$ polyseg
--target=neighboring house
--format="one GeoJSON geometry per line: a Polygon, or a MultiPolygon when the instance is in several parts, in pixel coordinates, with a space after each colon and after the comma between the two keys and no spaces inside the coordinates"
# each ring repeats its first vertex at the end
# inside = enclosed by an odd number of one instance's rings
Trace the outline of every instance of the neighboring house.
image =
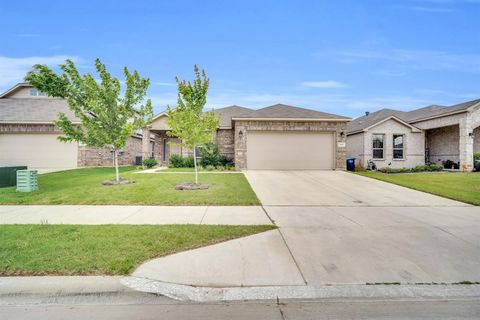
{"type": "MultiPolygon", "coordinates": [[[[249,169],[276,169],[280,170],[305,169],[343,169],[345,165],[346,143],[346,125],[351,118],[280,104],[256,110],[238,106],[232,106],[214,110],[215,114],[220,118],[220,124],[217,130],[215,139],[219,146],[220,152],[235,161],[236,170],[249,169]]],[[[155,116],[149,128],[144,130],[145,137],[151,134],[155,135],[155,149],[153,153],[156,159],[163,164],[167,164],[170,154],[190,155],[191,151],[182,149],[177,140],[166,135],[169,128],[166,121],[167,117],[166,112],[155,116]]],[[[144,149],[144,154],[152,154],[150,147],[145,138],[144,149]]]]}
{"type": "Polygon", "coordinates": [[[389,109],[382,109],[376,112],[369,113],[350,122],[347,127],[347,156],[356,157],[359,164],[365,167],[369,159],[376,163],[377,167],[408,168],[427,163],[436,163],[441,164],[448,159],[459,164],[459,169],[463,171],[471,171],[473,167],[473,152],[480,152],[480,99],[451,106],[434,105],[406,112],[389,109]]]}
{"type": "MultiPolygon", "coordinates": [[[[47,97],[27,83],[20,83],[0,95],[0,166],[9,166],[26,165],[30,168],[44,170],[63,169],[87,166],[112,166],[112,154],[110,150],[102,148],[93,148],[73,142],[69,143],[62,142],[57,139],[62,133],[53,124],[60,112],[65,113],[74,123],[79,121],[69,108],[66,102],[62,99],[47,97]]],[[[135,163],[135,157],[142,154],[142,137],[140,132],[129,139],[125,148],[119,156],[119,164],[124,165],[131,165],[135,163]]]]}

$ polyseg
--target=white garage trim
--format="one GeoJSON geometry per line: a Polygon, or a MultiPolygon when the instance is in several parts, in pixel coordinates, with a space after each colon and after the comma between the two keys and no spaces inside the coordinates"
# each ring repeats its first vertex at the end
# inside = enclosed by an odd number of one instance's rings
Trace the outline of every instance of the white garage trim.
{"type": "Polygon", "coordinates": [[[12,166],[25,165],[32,169],[68,169],[77,167],[78,153],[78,143],[74,142],[62,142],[57,139],[60,134],[42,133],[33,134],[25,133],[19,133],[17,134],[0,134],[0,166],[12,166]]]}
{"type": "Polygon", "coordinates": [[[247,169],[252,170],[259,169],[270,170],[330,170],[335,169],[335,147],[334,138],[335,136],[333,132],[307,131],[261,131],[247,130],[247,169]]]}

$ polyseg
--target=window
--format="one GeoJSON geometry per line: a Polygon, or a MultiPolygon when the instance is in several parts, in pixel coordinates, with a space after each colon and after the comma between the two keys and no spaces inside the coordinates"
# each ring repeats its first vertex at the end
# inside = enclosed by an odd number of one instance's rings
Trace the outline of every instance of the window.
{"type": "Polygon", "coordinates": [[[30,89],[30,96],[46,96],[46,94],[45,93],[40,91],[36,89],[30,89]]]}
{"type": "Polygon", "coordinates": [[[395,135],[394,133],[393,138],[393,159],[404,159],[404,135],[395,135]]]}
{"type": "Polygon", "coordinates": [[[384,135],[382,134],[373,134],[372,139],[372,148],[373,158],[376,159],[383,159],[384,157],[384,135]]]}

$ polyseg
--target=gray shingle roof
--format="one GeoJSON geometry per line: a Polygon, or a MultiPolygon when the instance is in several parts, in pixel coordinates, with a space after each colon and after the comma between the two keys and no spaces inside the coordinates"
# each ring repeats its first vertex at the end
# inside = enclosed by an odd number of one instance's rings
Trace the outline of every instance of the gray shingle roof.
{"type": "Polygon", "coordinates": [[[228,128],[232,126],[231,119],[234,117],[247,117],[254,113],[255,111],[251,109],[239,106],[233,105],[234,106],[223,107],[225,108],[214,109],[214,112],[217,117],[220,117],[220,127],[228,128]]]}
{"type": "Polygon", "coordinates": [[[232,118],[264,118],[298,119],[336,119],[349,120],[350,118],[333,114],[331,114],[303,108],[281,104],[278,104],[256,110],[234,105],[214,110],[215,114],[220,117],[220,127],[232,127],[232,118]]]}
{"type": "Polygon", "coordinates": [[[75,117],[65,101],[61,99],[51,98],[2,98],[0,101],[0,123],[16,122],[39,123],[49,123],[58,119],[58,114],[62,112],[66,114],[72,121],[79,121],[79,119],[75,117]]]}
{"type": "Polygon", "coordinates": [[[450,106],[432,105],[406,112],[392,109],[383,109],[370,113],[367,117],[365,115],[355,119],[347,124],[347,133],[359,131],[369,127],[374,124],[391,116],[394,116],[413,125],[415,123],[427,118],[440,116],[450,114],[450,113],[466,111],[470,107],[476,104],[480,103],[480,99],[470,101],[450,106]]]}
{"type": "Polygon", "coordinates": [[[281,104],[276,104],[274,105],[256,110],[252,117],[265,118],[282,118],[289,119],[287,118],[300,119],[342,119],[347,120],[351,118],[338,115],[327,113],[309,109],[301,108],[293,106],[281,104]]]}
{"type": "Polygon", "coordinates": [[[359,131],[369,127],[374,124],[383,120],[389,117],[394,116],[398,118],[403,120],[405,112],[395,110],[386,108],[370,113],[368,116],[366,115],[355,119],[347,124],[347,133],[359,131]]]}

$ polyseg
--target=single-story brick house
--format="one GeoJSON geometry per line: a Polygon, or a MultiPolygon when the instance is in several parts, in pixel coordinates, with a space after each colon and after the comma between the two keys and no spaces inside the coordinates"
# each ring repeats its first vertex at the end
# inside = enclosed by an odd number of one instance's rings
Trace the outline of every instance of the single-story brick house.
{"type": "MultiPolygon", "coordinates": [[[[20,83],[0,95],[0,166],[26,165],[30,168],[34,168],[44,171],[90,166],[112,166],[112,154],[110,150],[102,148],[93,148],[75,142],[69,143],[62,142],[57,139],[62,133],[52,124],[58,117],[58,113],[63,112],[74,122],[78,120],[69,108],[66,102],[62,99],[47,97],[27,83],[20,83]]],[[[119,165],[135,164],[135,157],[142,154],[142,136],[140,132],[128,140],[126,147],[119,155],[119,165]]],[[[153,144],[153,140],[149,143],[153,144]]]]}
{"type": "MultiPolygon", "coordinates": [[[[343,169],[345,165],[346,143],[346,126],[350,118],[297,107],[280,104],[256,110],[235,106],[214,110],[221,121],[214,138],[219,145],[220,152],[234,160],[237,169],[343,169]]],[[[20,83],[0,95],[0,166],[24,165],[41,170],[63,169],[90,166],[112,166],[112,153],[108,149],[88,147],[75,142],[65,143],[57,139],[61,132],[53,125],[59,113],[64,112],[73,122],[78,121],[64,100],[46,96],[26,83],[20,83]]],[[[137,156],[156,158],[160,164],[166,165],[171,154],[191,155],[190,150],[183,150],[176,139],[165,135],[169,128],[166,122],[167,114],[161,113],[155,117],[149,127],[131,137],[119,158],[120,165],[133,165],[137,156]]]]}
{"type": "Polygon", "coordinates": [[[372,113],[368,113],[348,123],[347,128],[347,156],[356,158],[360,165],[365,166],[370,159],[379,167],[408,168],[429,163],[436,163],[441,164],[448,159],[456,163],[461,171],[469,171],[473,170],[473,152],[480,152],[480,99],[449,106],[433,105],[406,112],[389,109],[382,109],[372,113]]]}
{"type": "MultiPolygon", "coordinates": [[[[275,169],[279,170],[308,169],[321,169],[328,170],[345,168],[346,140],[346,126],[350,118],[342,116],[280,104],[255,110],[238,106],[231,106],[214,110],[215,114],[220,118],[220,124],[216,132],[215,139],[219,146],[221,153],[233,159],[237,170],[248,169],[275,169]]],[[[165,135],[169,128],[166,121],[167,116],[164,112],[154,117],[152,124],[144,132],[144,137],[154,134],[155,138],[155,148],[153,152],[145,139],[144,154],[153,154],[160,163],[167,164],[169,155],[176,153],[187,155],[192,153],[188,150],[184,150],[176,143],[177,139],[165,135]]]]}

